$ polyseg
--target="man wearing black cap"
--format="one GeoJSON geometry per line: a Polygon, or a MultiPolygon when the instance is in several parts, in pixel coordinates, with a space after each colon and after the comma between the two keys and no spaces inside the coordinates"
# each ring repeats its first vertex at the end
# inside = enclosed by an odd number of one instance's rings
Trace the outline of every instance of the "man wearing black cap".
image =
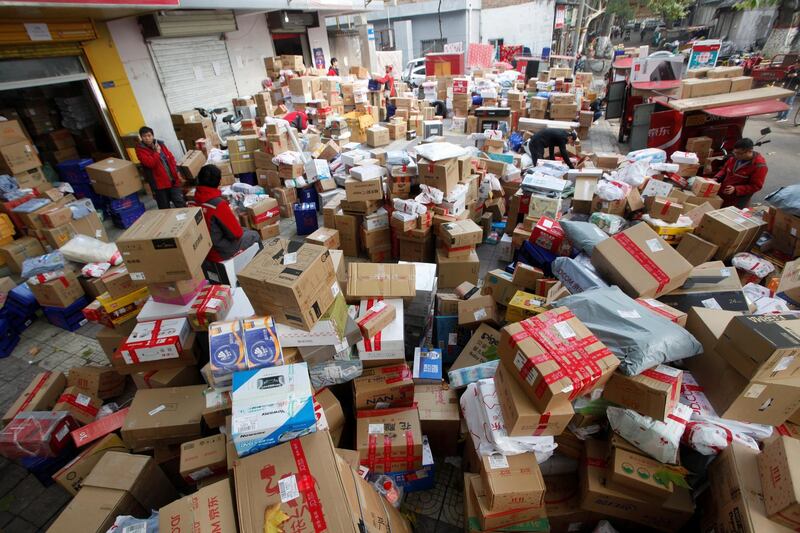
{"type": "Polygon", "coordinates": [[[564,162],[569,168],[574,168],[567,150],[567,144],[574,145],[578,137],[575,130],[569,129],[546,128],[539,131],[532,136],[525,147],[526,151],[533,161],[533,165],[536,166],[538,159],[543,158],[545,149],[549,148],[549,155],[550,159],[554,159],[555,155],[555,148],[557,147],[564,162]]]}

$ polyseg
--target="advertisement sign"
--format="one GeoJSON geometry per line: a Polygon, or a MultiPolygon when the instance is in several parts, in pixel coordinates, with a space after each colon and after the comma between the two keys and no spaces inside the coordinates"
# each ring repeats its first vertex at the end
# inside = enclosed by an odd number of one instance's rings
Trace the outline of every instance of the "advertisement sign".
{"type": "Polygon", "coordinates": [[[630,79],[634,82],[640,82],[662,81],[679,80],[683,77],[684,63],[684,56],[679,54],[663,57],[651,57],[634,59],[630,79]]]}
{"type": "Polygon", "coordinates": [[[701,68],[714,68],[718,59],[721,46],[721,40],[704,40],[693,43],[688,65],[689,70],[701,68]]]}
{"type": "Polygon", "coordinates": [[[566,5],[557,5],[555,15],[555,22],[554,29],[563,29],[565,22],[565,11],[566,5]]]}
{"type": "Polygon", "coordinates": [[[324,69],[326,65],[323,49],[321,48],[313,48],[313,55],[315,68],[320,69],[324,69]]]}

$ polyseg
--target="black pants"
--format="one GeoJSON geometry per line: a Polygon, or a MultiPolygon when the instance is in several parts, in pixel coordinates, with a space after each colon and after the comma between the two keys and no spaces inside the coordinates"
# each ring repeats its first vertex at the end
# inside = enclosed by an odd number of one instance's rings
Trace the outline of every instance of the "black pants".
{"type": "Polygon", "coordinates": [[[156,201],[158,209],[169,209],[171,205],[176,208],[181,208],[186,207],[186,203],[182,191],[180,187],[173,187],[168,189],[153,189],[155,201],[156,201]]]}
{"type": "MultiPolygon", "coordinates": [[[[545,145],[539,142],[536,142],[531,138],[528,145],[533,166],[536,166],[539,159],[544,157],[545,145]]],[[[550,158],[552,161],[555,157],[555,151],[553,147],[550,147],[550,158]]]]}

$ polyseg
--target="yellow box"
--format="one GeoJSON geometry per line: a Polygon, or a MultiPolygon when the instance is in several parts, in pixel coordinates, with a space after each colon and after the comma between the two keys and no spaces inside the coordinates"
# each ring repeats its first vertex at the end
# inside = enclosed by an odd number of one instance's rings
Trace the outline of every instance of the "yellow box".
{"type": "Polygon", "coordinates": [[[507,322],[518,322],[532,316],[537,315],[546,311],[545,302],[541,297],[524,291],[518,290],[511,299],[508,305],[505,318],[507,322]]]}

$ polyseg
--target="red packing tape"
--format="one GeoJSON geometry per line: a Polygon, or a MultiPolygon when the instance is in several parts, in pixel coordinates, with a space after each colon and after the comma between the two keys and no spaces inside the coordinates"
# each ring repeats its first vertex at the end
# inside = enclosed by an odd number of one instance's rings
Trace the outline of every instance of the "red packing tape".
{"type": "Polygon", "coordinates": [[[304,504],[311,516],[311,522],[315,532],[320,533],[328,529],[319,497],[316,490],[315,481],[310,471],[302,445],[299,439],[294,439],[289,442],[298,472],[297,477],[297,485],[299,490],[303,495],[304,504]]]}
{"type": "Polygon", "coordinates": [[[619,233],[611,237],[619,243],[621,247],[631,255],[644,269],[647,272],[658,282],[658,287],[657,292],[660,293],[670,281],[669,276],[629,237],[623,233],[619,233]]]}

